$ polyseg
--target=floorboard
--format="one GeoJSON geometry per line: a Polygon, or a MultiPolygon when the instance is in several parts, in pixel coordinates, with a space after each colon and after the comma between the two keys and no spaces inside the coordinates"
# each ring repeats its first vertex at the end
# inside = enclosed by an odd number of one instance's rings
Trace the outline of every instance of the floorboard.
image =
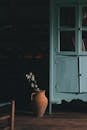
{"type": "Polygon", "coordinates": [[[87,113],[85,112],[61,112],[57,113],[52,113],[51,115],[47,114],[46,114],[41,118],[35,117],[34,115],[27,113],[29,114],[20,114],[15,116],[15,130],[87,130],[87,113]]]}

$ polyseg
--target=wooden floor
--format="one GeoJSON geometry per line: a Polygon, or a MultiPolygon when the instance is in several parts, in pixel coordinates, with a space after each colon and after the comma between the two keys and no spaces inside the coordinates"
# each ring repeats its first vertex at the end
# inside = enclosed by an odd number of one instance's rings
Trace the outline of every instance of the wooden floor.
{"type": "Polygon", "coordinates": [[[87,112],[57,112],[57,113],[49,115],[50,114],[45,114],[44,117],[40,118],[36,117],[31,114],[23,114],[17,115],[16,113],[15,120],[15,130],[87,130],[87,112]]]}

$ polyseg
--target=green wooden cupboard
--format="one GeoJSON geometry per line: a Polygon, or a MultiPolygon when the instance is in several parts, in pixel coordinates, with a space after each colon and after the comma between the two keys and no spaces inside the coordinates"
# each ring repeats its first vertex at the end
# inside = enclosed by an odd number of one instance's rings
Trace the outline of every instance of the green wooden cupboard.
{"type": "Polygon", "coordinates": [[[79,99],[83,101],[87,101],[87,0],[50,0],[50,47],[50,77],[49,81],[50,85],[49,107],[49,111],[51,114],[52,110],[52,104],[57,103],[57,104],[61,104],[62,102],[62,100],[66,100],[68,102],[74,99],[79,99]]]}

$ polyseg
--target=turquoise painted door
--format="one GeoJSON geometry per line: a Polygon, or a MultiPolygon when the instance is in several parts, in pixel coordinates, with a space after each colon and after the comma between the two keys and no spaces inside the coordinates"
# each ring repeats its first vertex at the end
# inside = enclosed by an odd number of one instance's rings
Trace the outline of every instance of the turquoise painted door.
{"type": "Polygon", "coordinates": [[[65,92],[65,93],[69,92],[74,93],[72,92],[77,93],[79,92],[78,81],[78,58],[74,56],[70,57],[72,56],[57,56],[56,61],[56,86],[55,84],[56,88],[56,92],[65,92]]]}
{"type": "Polygon", "coordinates": [[[79,59],[79,73],[80,87],[80,92],[82,93],[83,92],[87,92],[87,56],[80,56],[79,59]]]}
{"type": "Polygon", "coordinates": [[[59,92],[66,93],[83,93],[87,92],[87,56],[79,56],[79,58],[74,56],[57,56],[56,61],[56,83],[55,88],[56,86],[56,92],[59,93],[59,92]]]}
{"type": "Polygon", "coordinates": [[[86,88],[87,80],[87,42],[87,19],[86,21],[87,15],[87,5],[64,5],[62,4],[58,6],[58,25],[57,23],[58,29],[58,47],[56,63],[56,91],[58,92],[69,93],[80,93],[87,92],[87,86],[86,88]]]}

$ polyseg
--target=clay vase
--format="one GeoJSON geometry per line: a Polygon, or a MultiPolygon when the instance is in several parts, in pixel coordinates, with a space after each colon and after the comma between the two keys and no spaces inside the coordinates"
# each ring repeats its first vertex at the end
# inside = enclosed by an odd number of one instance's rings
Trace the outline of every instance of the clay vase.
{"type": "Polygon", "coordinates": [[[48,104],[48,100],[45,94],[45,90],[41,90],[36,92],[35,92],[31,94],[31,100],[33,101],[34,107],[33,105],[34,109],[34,114],[38,117],[43,117],[44,114],[46,110],[48,104]]]}

